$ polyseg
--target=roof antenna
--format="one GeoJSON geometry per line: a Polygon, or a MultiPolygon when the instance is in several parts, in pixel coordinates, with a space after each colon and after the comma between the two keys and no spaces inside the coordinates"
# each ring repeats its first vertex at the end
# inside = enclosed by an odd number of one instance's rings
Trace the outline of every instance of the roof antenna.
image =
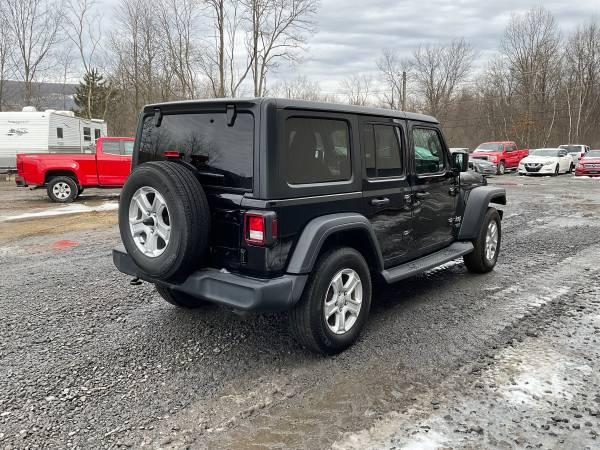
{"type": "Polygon", "coordinates": [[[230,104],[226,105],[226,111],[227,125],[231,128],[234,124],[237,116],[237,112],[235,104],[230,104]]]}

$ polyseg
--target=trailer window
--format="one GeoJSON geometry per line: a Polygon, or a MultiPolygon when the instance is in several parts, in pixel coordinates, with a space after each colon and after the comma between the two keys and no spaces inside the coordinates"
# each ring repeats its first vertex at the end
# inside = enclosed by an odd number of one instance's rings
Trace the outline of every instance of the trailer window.
{"type": "Polygon", "coordinates": [[[63,128],[59,127],[58,126],[56,130],[57,134],[57,139],[63,139],[63,128]]]}
{"type": "Polygon", "coordinates": [[[91,131],[89,127],[83,127],[83,137],[84,141],[91,141],[91,131]]]}
{"type": "Polygon", "coordinates": [[[97,139],[101,137],[101,130],[97,129],[94,130],[95,138],[96,139],[97,139]]]}

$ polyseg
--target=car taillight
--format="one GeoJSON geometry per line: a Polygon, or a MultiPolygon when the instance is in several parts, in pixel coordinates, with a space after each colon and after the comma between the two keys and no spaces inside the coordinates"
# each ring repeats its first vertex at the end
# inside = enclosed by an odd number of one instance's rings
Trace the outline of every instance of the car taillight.
{"type": "Polygon", "coordinates": [[[247,212],[244,216],[244,240],[248,245],[264,246],[271,245],[277,240],[278,224],[275,213],[271,212],[247,212]]]}

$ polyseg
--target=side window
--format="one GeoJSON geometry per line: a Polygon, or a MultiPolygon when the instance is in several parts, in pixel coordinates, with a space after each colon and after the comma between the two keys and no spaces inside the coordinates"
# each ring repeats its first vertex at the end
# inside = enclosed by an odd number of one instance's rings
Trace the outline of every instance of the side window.
{"type": "Polygon", "coordinates": [[[506,145],[505,148],[506,152],[512,152],[513,150],[511,145],[506,145]]]}
{"type": "Polygon", "coordinates": [[[120,145],[120,141],[116,140],[105,140],[102,144],[102,152],[108,154],[113,154],[120,155],[121,153],[120,145]]]}
{"type": "Polygon", "coordinates": [[[91,141],[91,131],[89,127],[83,127],[83,137],[84,141],[91,141]]]}
{"type": "Polygon", "coordinates": [[[320,119],[291,117],[286,120],[286,142],[287,146],[286,165],[286,179],[291,184],[300,184],[319,183],[350,180],[351,174],[349,126],[344,120],[320,119]]]}
{"type": "Polygon", "coordinates": [[[517,149],[517,148],[516,144],[513,144],[512,147],[512,151],[516,151],[517,149]]]}
{"type": "Polygon", "coordinates": [[[56,130],[57,135],[57,139],[63,139],[63,128],[59,127],[57,127],[56,130]]]}
{"type": "Polygon", "coordinates": [[[439,135],[436,130],[424,128],[412,128],[416,169],[416,174],[429,174],[442,172],[445,167],[445,160],[443,148],[439,135]]]}
{"type": "Polygon", "coordinates": [[[127,141],[122,141],[123,143],[124,151],[124,155],[132,155],[133,153],[134,141],[125,140],[127,141]]]}
{"type": "Polygon", "coordinates": [[[400,176],[403,172],[401,153],[401,149],[396,131],[396,127],[387,125],[372,124],[368,124],[364,126],[365,138],[365,161],[367,176],[371,178],[400,176]]]}
{"type": "Polygon", "coordinates": [[[97,129],[95,129],[94,132],[95,139],[97,139],[101,137],[101,130],[97,129]]]}

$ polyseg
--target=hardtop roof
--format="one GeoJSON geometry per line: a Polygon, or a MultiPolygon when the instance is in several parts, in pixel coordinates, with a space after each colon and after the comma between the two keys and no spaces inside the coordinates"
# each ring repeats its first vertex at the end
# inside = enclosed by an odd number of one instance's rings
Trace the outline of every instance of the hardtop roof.
{"type": "Polygon", "coordinates": [[[237,99],[228,98],[189,100],[159,103],[146,105],[143,110],[147,111],[164,106],[191,105],[196,104],[200,105],[242,103],[260,105],[258,104],[273,103],[277,108],[288,109],[299,109],[329,112],[348,113],[413,120],[438,124],[440,122],[433,117],[423,114],[386,109],[342,104],[280,98],[260,97],[259,98],[237,99]]]}

